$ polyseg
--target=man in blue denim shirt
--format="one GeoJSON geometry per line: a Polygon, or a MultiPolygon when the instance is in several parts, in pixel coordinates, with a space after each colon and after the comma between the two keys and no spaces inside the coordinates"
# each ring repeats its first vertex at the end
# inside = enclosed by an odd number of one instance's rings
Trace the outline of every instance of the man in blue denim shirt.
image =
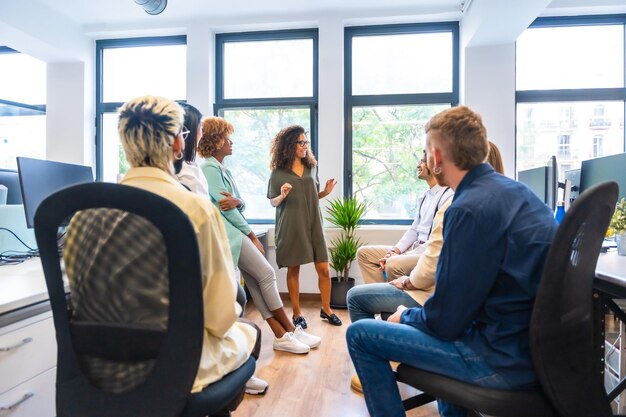
{"type": "MultiPolygon", "coordinates": [[[[455,192],[454,200],[444,216],[444,243],[437,267],[435,292],[422,308],[400,308],[387,322],[367,319],[354,322],[346,332],[350,354],[362,384],[368,409],[372,417],[392,417],[405,415],[400,396],[389,361],[398,361],[415,367],[486,387],[520,389],[534,386],[536,380],[530,355],[528,330],[533,304],[547,252],[557,227],[550,210],[524,185],[499,174],[485,161],[488,150],[486,131],[479,115],[462,105],[437,114],[426,125],[426,149],[429,165],[439,184],[451,187],[455,192]]],[[[462,408],[439,401],[439,411],[444,416],[464,416],[468,413],[462,408]]]]}

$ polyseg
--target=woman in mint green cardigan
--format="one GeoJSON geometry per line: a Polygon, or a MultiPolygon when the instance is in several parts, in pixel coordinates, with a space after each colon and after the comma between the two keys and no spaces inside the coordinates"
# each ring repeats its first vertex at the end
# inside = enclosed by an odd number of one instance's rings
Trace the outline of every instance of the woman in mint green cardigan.
{"type": "Polygon", "coordinates": [[[210,117],[203,120],[202,127],[203,135],[199,142],[197,151],[206,161],[200,166],[209,186],[209,195],[213,203],[220,209],[228,237],[235,266],[241,270],[247,287],[257,308],[275,334],[274,349],[287,351],[293,353],[308,353],[309,349],[319,346],[321,338],[306,333],[300,326],[295,327],[284,311],[283,304],[278,292],[275,271],[265,257],[265,253],[262,245],[248,224],[242,213],[245,207],[231,173],[223,164],[225,156],[232,155],[233,143],[230,137],[234,130],[233,126],[221,117],[210,117]]]}

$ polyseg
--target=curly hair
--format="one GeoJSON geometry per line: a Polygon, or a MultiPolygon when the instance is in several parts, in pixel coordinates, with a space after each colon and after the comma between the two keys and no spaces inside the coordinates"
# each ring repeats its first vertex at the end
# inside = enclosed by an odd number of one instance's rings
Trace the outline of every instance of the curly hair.
{"type": "Polygon", "coordinates": [[[202,124],[203,134],[198,144],[197,153],[204,158],[206,158],[214,155],[215,151],[219,149],[223,146],[225,141],[234,131],[233,125],[221,117],[208,117],[202,120],[202,124]]]}
{"type": "MultiPolygon", "coordinates": [[[[293,125],[283,129],[277,134],[273,140],[271,151],[271,155],[270,170],[273,171],[277,169],[290,170],[296,157],[296,150],[298,139],[305,131],[303,127],[298,125],[293,125]]],[[[307,168],[311,168],[317,165],[317,162],[309,147],[306,156],[302,161],[307,168]]]]}
{"type": "Polygon", "coordinates": [[[118,129],[120,140],[123,146],[126,158],[132,167],[155,167],[170,172],[172,149],[176,135],[180,133],[183,127],[184,111],[179,104],[166,98],[151,96],[144,96],[127,101],[119,110],[118,129]]]}
{"type": "Polygon", "coordinates": [[[426,134],[431,130],[436,131],[440,134],[441,141],[440,145],[446,149],[453,163],[460,169],[465,170],[469,170],[481,164],[486,160],[489,150],[486,129],[483,124],[481,116],[473,111],[467,106],[460,105],[443,111],[432,117],[427,123],[425,127],[426,134]]]}

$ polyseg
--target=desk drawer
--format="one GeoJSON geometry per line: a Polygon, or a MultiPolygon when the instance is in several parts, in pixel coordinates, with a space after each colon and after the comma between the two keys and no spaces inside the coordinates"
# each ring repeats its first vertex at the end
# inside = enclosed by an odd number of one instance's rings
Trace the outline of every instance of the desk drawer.
{"type": "Polygon", "coordinates": [[[4,394],[0,395],[0,414],[4,417],[53,417],[56,415],[55,404],[55,390],[56,368],[55,367],[17,386],[4,394]],[[11,407],[8,411],[1,408],[11,407]]]}
{"type": "Polygon", "coordinates": [[[30,379],[46,370],[56,366],[56,342],[53,321],[50,317],[7,333],[0,336],[0,394],[30,379]]]}

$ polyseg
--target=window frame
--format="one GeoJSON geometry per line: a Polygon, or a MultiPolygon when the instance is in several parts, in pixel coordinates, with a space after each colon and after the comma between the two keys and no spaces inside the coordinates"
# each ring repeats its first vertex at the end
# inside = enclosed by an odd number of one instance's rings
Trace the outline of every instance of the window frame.
{"type": "MultiPolygon", "coordinates": [[[[311,143],[311,150],[319,161],[318,150],[318,99],[319,95],[318,88],[319,60],[319,31],[317,28],[297,29],[227,33],[216,33],[215,38],[215,102],[213,106],[213,116],[218,116],[225,110],[250,109],[263,109],[280,107],[287,108],[309,108],[310,122],[309,139],[311,143]],[[224,99],[224,47],[226,43],[235,42],[247,42],[281,40],[297,40],[300,39],[312,39],[313,65],[312,96],[296,97],[239,98],[233,99],[224,99]]],[[[247,222],[251,224],[273,224],[276,219],[269,219],[247,218],[247,222]]]]}
{"type": "MultiPolygon", "coordinates": [[[[12,101],[0,98],[0,104],[10,106],[19,109],[19,116],[42,115],[46,115],[46,104],[31,104],[19,102],[12,101]]],[[[9,47],[5,46],[0,46],[0,54],[17,54],[22,53],[9,47]]],[[[0,116],[12,116],[8,115],[0,114],[0,116]]]]}
{"type": "MultiPolygon", "coordinates": [[[[619,15],[588,16],[556,17],[544,17],[536,19],[529,27],[529,29],[536,28],[591,26],[622,25],[624,29],[624,84],[622,88],[592,88],[570,89],[526,90],[515,90],[516,114],[519,103],[576,102],[589,102],[620,101],[624,102],[624,120],[626,120],[626,14],[619,15]]],[[[515,157],[516,173],[517,171],[517,131],[516,133],[515,157]]],[[[626,152],[626,129],[623,138],[624,148],[626,152]]]]}
{"type": "MultiPolygon", "coordinates": [[[[386,25],[356,26],[344,28],[344,160],[344,181],[343,193],[344,197],[351,197],[353,193],[352,154],[353,150],[352,119],[353,108],[371,106],[418,105],[449,104],[453,106],[459,105],[459,82],[460,78],[459,67],[459,21],[449,22],[398,24],[386,25]],[[352,95],[352,39],[361,36],[393,35],[408,34],[437,33],[450,32],[452,36],[452,91],[444,93],[414,93],[370,95],[352,95]]],[[[414,219],[368,219],[360,221],[364,224],[411,224],[414,219]]]]}
{"type": "MultiPolygon", "coordinates": [[[[103,57],[105,49],[153,46],[186,45],[187,39],[186,35],[175,35],[173,36],[148,37],[96,40],[96,109],[95,122],[96,130],[95,139],[96,181],[102,181],[103,173],[103,115],[106,113],[113,113],[125,103],[121,102],[102,102],[103,92],[103,57]]],[[[179,102],[186,102],[186,100],[176,100],[179,102]]]]}

